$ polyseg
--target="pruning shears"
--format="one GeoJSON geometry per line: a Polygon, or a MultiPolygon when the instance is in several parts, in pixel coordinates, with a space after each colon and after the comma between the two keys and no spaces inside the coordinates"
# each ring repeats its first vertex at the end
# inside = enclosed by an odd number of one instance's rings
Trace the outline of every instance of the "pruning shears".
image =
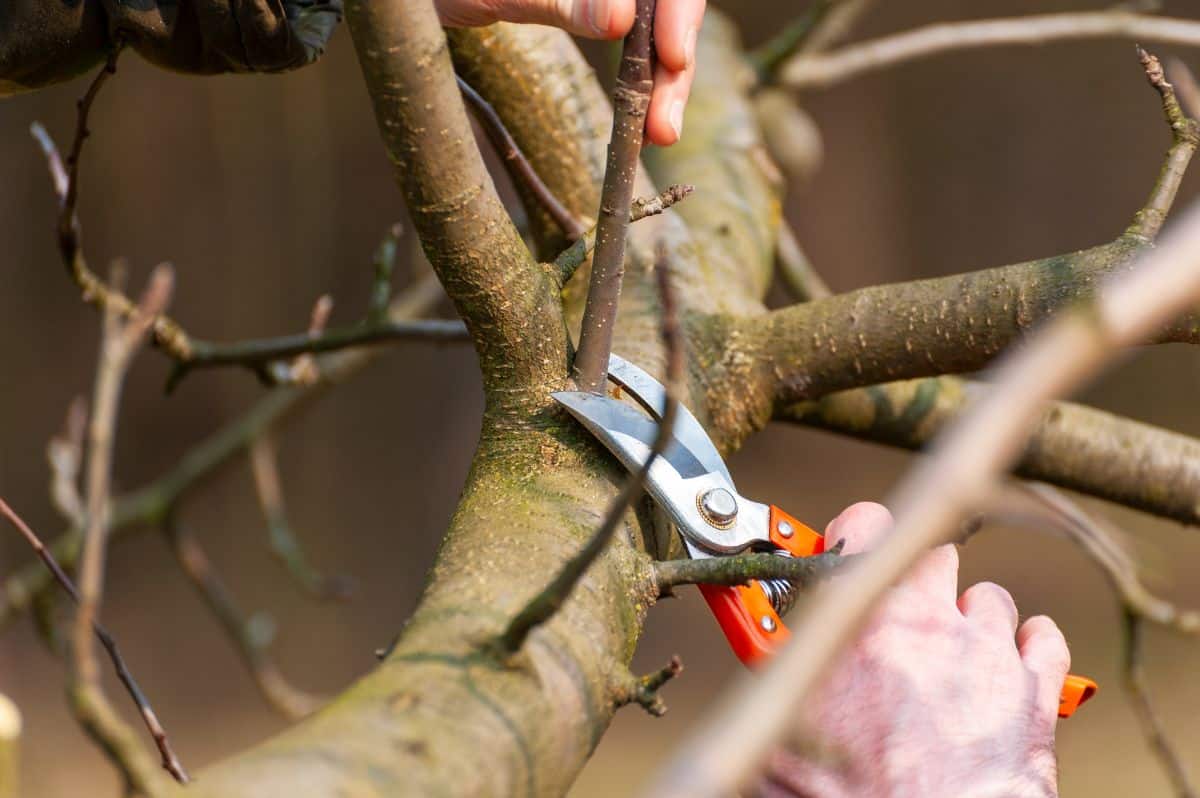
{"type": "MultiPolygon", "coordinates": [[[[807,557],[824,551],[824,537],[778,507],[749,500],[738,493],[723,458],[699,421],[680,403],[675,417],[672,440],[652,463],[646,477],[646,489],[675,525],[689,556],[694,559],[728,556],[748,551],[769,552],[780,556],[807,557]]],[[[641,368],[615,354],[610,356],[608,378],[617,387],[612,396],[579,391],[554,393],[552,397],[597,438],[633,474],[649,459],[668,397],[664,386],[641,368]],[[618,398],[623,391],[645,412],[618,398]]],[[[736,656],[749,667],[767,658],[791,636],[781,617],[793,604],[799,588],[786,579],[754,580],[743,586],[699,585],[701,591],[736,656]]],[[[1068,675],[1060,696],[1059,717],[1068,717],[1097,691],[1097,683],[1085,677],[1068,675]]]]}

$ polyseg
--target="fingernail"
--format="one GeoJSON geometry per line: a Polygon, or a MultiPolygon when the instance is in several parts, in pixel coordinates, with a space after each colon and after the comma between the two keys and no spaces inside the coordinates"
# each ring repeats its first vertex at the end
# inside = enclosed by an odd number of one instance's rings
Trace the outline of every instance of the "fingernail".
{"type": "Polygon", "coordinates": [[[607,35],[610,21],[610,0],[589,0],[588,11],[589,24],[598,35],[603,36],[607,35]]]}
{"type": "Polygon", "coordinates": [[[698,33],[696,27],[689,27],[685,35],[684,50],[685,60],[688,67],[692,66],[695,62],[695,56],[698,33]]]}
{"type": "Polygon", "coordinates": [[[684,110],[684,104],[682,100],[674,100],[669,109],[669,122],[676,135],[677,140],[681,137],[682,133],[684,110]]]}

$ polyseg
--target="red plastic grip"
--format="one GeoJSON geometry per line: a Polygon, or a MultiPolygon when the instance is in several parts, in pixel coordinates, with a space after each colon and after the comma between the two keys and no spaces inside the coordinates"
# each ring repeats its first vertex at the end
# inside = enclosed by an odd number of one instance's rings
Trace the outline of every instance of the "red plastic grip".
{"type": "MultiPolygon", "coordinates": [[[[789,639],[790,633],[772,606],[763,588],[756,580],[747,585],[733,587],[709,585],[699,585],[701,591],[736,656],[749,667],[766,657],[789,639]]],[[[771,542],[795,556],[809,556],[822,552],[824,540],[821,535],[777,507],[770,506],[769,534],[771,542]]]]}

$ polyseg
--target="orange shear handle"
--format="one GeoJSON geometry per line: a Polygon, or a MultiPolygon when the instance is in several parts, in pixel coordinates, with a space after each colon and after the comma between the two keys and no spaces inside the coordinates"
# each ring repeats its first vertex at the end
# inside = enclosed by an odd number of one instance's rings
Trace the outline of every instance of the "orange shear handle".
{"type": "MultiPolygon", "coordinates": [[[[768,657],[790,638],[790,632],[779,617],[759,582],[752,581],[744,586],[699,585],[700,590],[737,657],[748,666],[753,666],[768,657]]],[[[824,551],[824,538],[818,533],[772,504],[770,508],[770,541],[796,557],[812,556],[824,551]]],[[[1089,678],[1068,674],[1062,689],[1058,711],[1059,718],[1069,717],[1098,690],[1097,684],[1089,678]]]]}

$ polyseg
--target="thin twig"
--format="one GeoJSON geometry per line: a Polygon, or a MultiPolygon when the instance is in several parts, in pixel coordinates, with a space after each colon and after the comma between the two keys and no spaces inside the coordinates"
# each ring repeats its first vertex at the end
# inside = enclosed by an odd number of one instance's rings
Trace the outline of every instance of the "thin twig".
{"type": "Polygon", "coordinates": [[[769,553],[753,553],[724,557],[662,561],[654,563],[654,571],[660,595],[668,595],[673,587],[684,584],[743,585],[753,580],[786,579],[802,588],[812,585],[853,561],[857,555],[841,555],[842,541],[822,554],[806,557],[782,557],[769,553]]]}
{"type": "MultiPolygon", "coordinates": [[[[265,430],[273,428],[321,395],[330,385],[343,383],[375,361],[380,349],[349,349],[322,356],[320,368],[328,380],[310,388],[284,387],[270,392],[239,417],[235,418],[187,451],[171,469],[146,485],[114,500],[111,513],[112,530],[126,532],[155,527],[163,523],[169,510],[188,493],[238,456],[265,430]]],[[[50,579],[45,569],[33,563],[8,576],[0,588],[0,628],[29,606],[32,597],[49,586],[50,579]]],[[[430,312],[445,295],[436,278],[428,273],[397,295],[389,305],[389,318],[401,320],[430,312]]],[[[57,538],[51,547],[60,562],[74,563],[77,559],[82,528],[77,525],[57,538]]]]}
{"type": "Polygon", "coordinates": [[[389,229],[377,249],[373,260],[374,276],[368,303],[367,320],[368,325],[377,325],[388,321],[388,310],[392,292],[392,277],[395,270],[400,240],[403,233],[403,226],[396,222],[389,229]]]}
{"type": "Polygon", "coordinates": [[[766,83],[774,71],[784,62],[795,54],[814,28],[837,2],[837,0],[817,0],[810,4],[801,15],[789,23],[784,28],[761,45],[748,53],[747,58],[757,75],[760,83],[766,83]]]}
{"type": "Polygon", "coordinates": [[[206,553],[192,534],[182,526],[175,513],[171,513],[163,527],[179,565],[234,644],[261,693],[268,703],[287,719],[296,720],[312,713],[324,703],[325,699],[300,690],[289,683],[268,653],[272,635],[262,633],[263,624],[244,616],[206,553]]]}
{"type": "Polygon", "coordinates": [[[536,627],[550,619],[561,607],[589,567],[607,546],[630,506],[642,496],[645,479],[652,465],[671,440],[684,372],[685,353],[674,294],[671,286],[667,254],[664,248],[660,248],[656,257],[656,271],[662,306],[662,336],[667,360],[665,386],[667,396],[656,438],[643,465],[627,478],[619,494],[611,503],[599,528],[582,550],[569,560],[545,589],[531,600],[513,619],[496,643],[502,654],[511,655],[519,651],[529,633],[536,627]]]}
{"type": "Polygon", "coordinates": [[[505,160],[513,174],[534,197],[544,210],[559,227],[568,240],[575,241],[588,229],[555,195],[538,175],[493,107],[460,76],[456,76],[458,87],[484,129],[497,153],[505,160]]]}
{"type": "Polygon", "coordinates": [[[635,21],[624,43],[623,53],[613,94],[613,122],[596,231],[596,250],[593,258],[590,284],[580,330],[579,346],[574,360],[573,377],[581,390],[600,393],[605,382],[624,268],[624,255],[629,218],[627,211],[631,204],[653,81],[654,63],[652,36],[656,0],[637,0],[635,21]]]}
{"type": "MultiPolygon", "coordinates": [[[[271,363],[270,372],[276,384],[310,385],[318,381],[320,375],[314,354],[309,351],[297,356],[291,363],[283,362],[271,363]]],[[[311,338],[318,338],[325,331],[333,308],[333,298],[328,294],[323,294],[316,301],[311,312],[307,335],[311,338]]]]}
{"type": "Polygon", "coordinates": [[[1127,612],[1124,617],[1126,637],[1125,641],[1124,684],[1132,700],[1136,714],[1152,750],[1162,765],[1178,798],[1196,798],[1197,794],[1184,767],[1180,756],[1172,744],[1160,719],[1155,710],[1149,694],[1149,688],[1142,664],[1142,618],[1132,612],[1127,612]]]}
{"type": "MultiPolygon", "coordinates": [[[[75,596],[77,605],[69,654],[69,670],[73,703],[85,726],[108,748],[109,738],[123,735],[123,724],[109,708],[99,681],[99,671],[91,641],[93,631],[99,632],[96,620],[103,592],[103,581],[109,521],[112,454],[122,385],[129,365],[151,327],[169,302],[173,280],[171,269],[164,264],[155,269],[136,311],[127,322],[120,319],[114,309],[107,309],[92,402],[93,410],[88,432],[86,520],[79,570],[79,590],[75,596]]],[[[181,783],[187,783],[188,778],[152,708],[131,687],[145,723],[160,751],[163,767],[181,783]]]]}
{"type": "Polygon", "coordinates": [[[1153,192],[1135,218],[1127,232],[1152,240],[1156,237],[1166,219],[1188,165],[1200,142],[1200,125],[1185,113],[1176,97],[1175,88],[1167,80],[1158,58],[1139,46],[1135,49],[1151,86],[1158,92],[1161,98],[1165,118],[1172,132],[1172,144],[1153,192]]]}
{"type": "MultiPolygon", "coordinates": [[[[630,223],[636,222],[647,217],[661,214],[676,203],[690,195],[694,190],[694,186],[686,184],[675,184],[651,197],[637,198],[632,201],[629,216],[630,223]]],[[[569,247],[557,256],[553,265],[560,286],[565,285],[592,252],[596,241],[596,228],[594,225],[569,247]]]]}
{"type": "Polygon", "coordinates": [[[614,700],[618,707],[631,703],[638,703],[650,716],[661,717],[667,713],[667,707],[660,694],[660,690],[665,684],[679,675],[684,669],[681,659],[677,655],[671,657],[667,665],[642,677],[626,674],[624,683],[620,685],[614,700]]]}
{"type": "Polygon", "coordinates": [[[1187,45],[1200,45],[1200,21],[1158,17],[1117,10],[1032,15],[1012,18],[935,24],[851,46],[825,54],[797,56],[780,69],[780,83],[795,89],[824,87],[900,63],[945,52],[1001,45],[1034,45],[1066,40],[1111,37],[1125,37],[1145,42],[1151,41],[1187,45]]]}
{"type": "MultiPolygon", "coordinates": [[[[104,312],[114,311],[120,319],[127,320],[137,313],[137,305],[127,295],[107,283],[88,267],[81,245],[81,227],[76,210],[78,194],[80,161],[84,143],[91,133],[88,125],[91,109],[100,90],[109,77],[114,74],[121,48],[117,47],[111,53],[105,65],[96,75],[83,98],[78,101],[75,133],[70,153],[64,162],[53,140],[41,124],[34,122],[30,131],[44,152],[59,206],[57,234],[61,257],[68,272],[81,290],[83,299],[104,312]]],[[[152,323],[155,344],[177,359],[186,359],[190,353],[189,337],[179,325],[161,313],[152,323]]]]}
{"type": "MultiPolygon", "coordinates": [[[[160,741],[155,732],[162,732],[148,700],[128,668],[113,637],[99,621],[93,621],[92,630],[107,652],[118,677],[129,693],[140,714],[146,722],[162,753],[163,745],[170,752],[165,736],[160,741]]],[[[75,585],[51,552],[27,524],[4,500],[0,497],[0,513],[17,529],[44,564],[47,571],[75,603],[79,603],[80,595],[75,585]]],[[[110,749],[123,769],[125,779],[132,785],[140,785],[149,793],[157,779],[156,767],[137,743],[127,743],[128,735],[120,734],[117,743],[110,749]]]]}
{"type": "Polygon", "coordinates": [[[273,435],[268,431],[258,437],[251,446],[249,454],[258,499],[267,527],[271,550],[283,563],[291,576],[310,594],[318,598],[344,600],[354,591],[351,580],[343,576],[326,576],[313,567],[289,524],[282,490],[273,435]]]}
{"type": "MultiPolygon", "coordinates": [[[[330,330],[316,336],[306,333],[261,339],[252,339],[223,344],[190,339],[191,353],[188,358],[177,360],[168,380],[168,391],[175,389],[182,379],[194,370],[232,365],[242,366],[259,373],[273,361],[295,357],[306,353],[315,354],[389,342],[418,340],[457,343],[470,342],[463,322],[457,320],[423,319],[368,323],[330,330]]],[[[268,383],[278,382],[268,375],[268,383]]]]}

